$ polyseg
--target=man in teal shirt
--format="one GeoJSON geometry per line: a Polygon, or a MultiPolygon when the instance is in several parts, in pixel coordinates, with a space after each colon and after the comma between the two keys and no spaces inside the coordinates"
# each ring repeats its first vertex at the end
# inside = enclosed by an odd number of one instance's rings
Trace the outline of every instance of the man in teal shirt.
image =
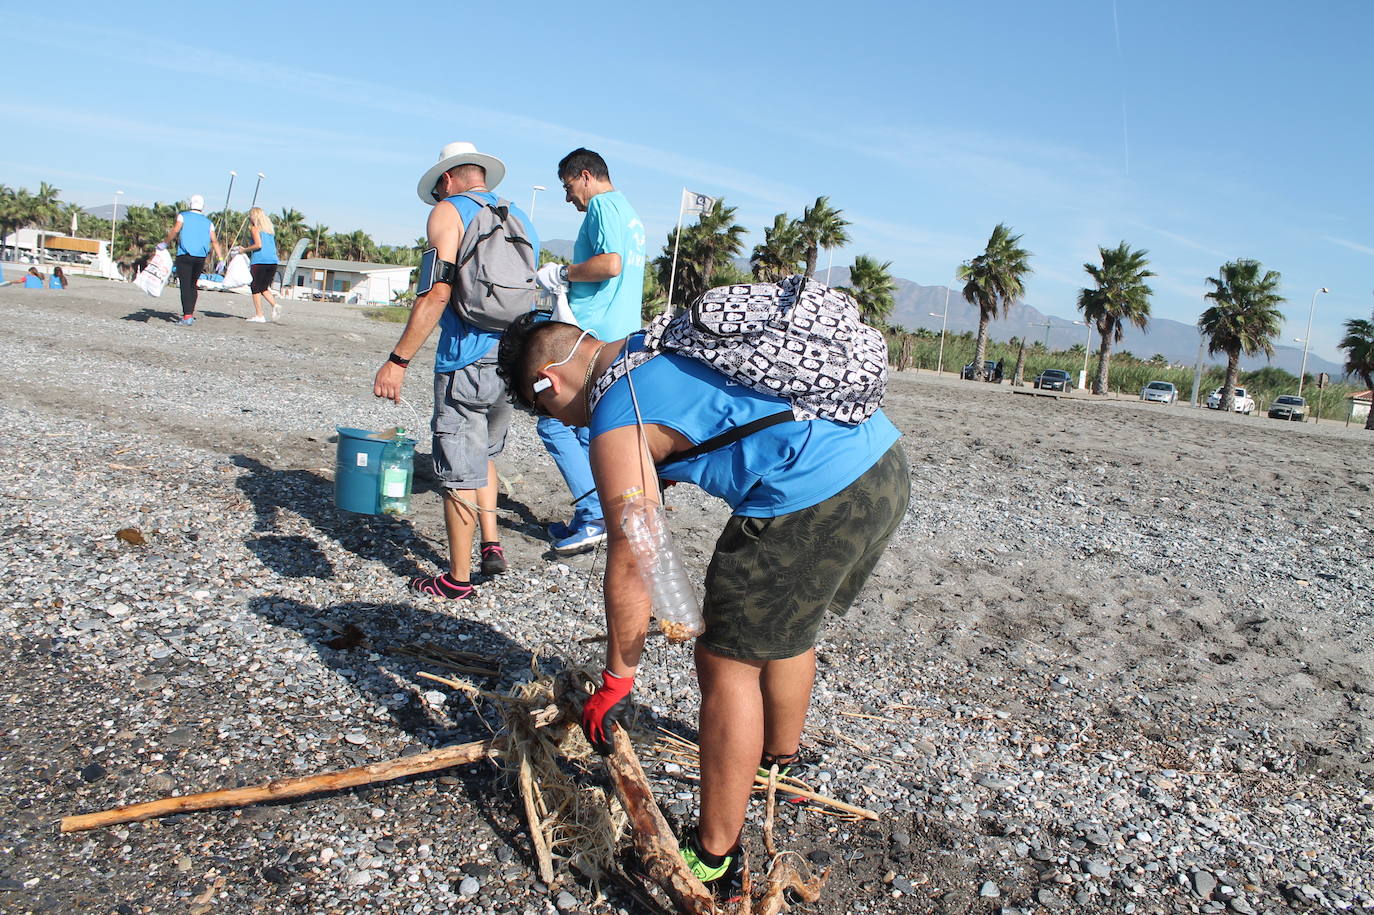
{"type": "MultiPolygon", "coordinates": [[[[569,305],[581,328],[592,332],[602,341],[618,340],[640,328],[645,261],[646,230],[627,198],[613,186],[605,161],[598,153],[579,147],[560,160],[558,174],[568,202],[585,215],[574,248],[572,265],[546,264],[539,272],[539,285],[552,292],[567,288],[569,305]]],[[[541,417],[537,425],[538,433],[566,481],[574,501],[574,513],[569,523],[558,521],[548,527],[554,551],[569,554],[589,549],[606,538],[604,517],[590,467],[588,429],[569,427],[551,417],[541,417]]]]}

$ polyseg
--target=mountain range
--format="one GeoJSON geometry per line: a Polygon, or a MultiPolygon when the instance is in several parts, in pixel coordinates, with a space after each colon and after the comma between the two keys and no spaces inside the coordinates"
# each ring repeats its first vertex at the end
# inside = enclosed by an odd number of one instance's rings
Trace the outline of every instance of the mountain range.
{"type": "MultiPolygon", "coordinates": [[[[964,300],[959,290],[940,285],[924,286],[903,278],[896,278],[895,305],[888,323],[910,330],[925,328],[939,332],[947,299],[948,303],[948,333],[977,332],[979,310],[964,300]]],[[[996,317],[989,325],[990,338],[1004,342],[1015,336],[1045,343],[1050,350],[1061,350],[1087,342],[1087,329],[1070,318],[1046,314],[1022,301],[1013,305],[1006,316],[996,317]]],[[[1146,360],[1159,353],[1174,365],[1193,366],[1198,358],[1200,335],[1195,325],[1155,316],[1144,331],[1129,325],[1121,342],[1113,346],[1113,353],[1125,351],[1146,360]]],[[[1302,365],[1302,349],[1294,346],[1276,345],[1273,358],[1241,356],[1240,366],[1248,371],[1272,365],[1297,375],[1302,365]]],[[[1306,360],[1309,374],[1328,372],[1333,379],[1343,375],[1342,366],[1309,352],[1306,360]]],[[[554,238],[541,244],[558,257],[571,258],[573,242],[554,238]]],[[[849,268],[837,266],[831,270],[829,286],[845,286],[849,281],[849,268]]],[[[1224,356],[1203,352],[1204,364],[1225,365],[1224,356]]],[[[735,265],[748,273],[748,259],[736,258],[735,265]]],[[[1094,332],[1090,349],[1095,353],[1100,342],[1094,332]]],[[[817,271],[818,278],[824,280],[824,273],[817,271]]]]}

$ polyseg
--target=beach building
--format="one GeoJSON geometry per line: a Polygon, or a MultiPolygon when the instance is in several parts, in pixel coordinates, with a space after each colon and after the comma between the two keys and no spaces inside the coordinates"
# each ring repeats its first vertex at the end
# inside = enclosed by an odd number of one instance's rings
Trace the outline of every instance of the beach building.
{"type": "Polygon", "coordinates": [[[19,266],[59,264],[69,273],[102,276],[114,279],[120,278],[116,265],[109,258],[109,239],[96,239],[72,236],[50,230],[25,227],[6,235],[0,242],[0,261],[19,266]]]}
{"type": "Polygon", "coordinates": [[[291,295],[298,298],[312,295],[349,304],[390,304],[396,294],[410,289],[412,267],[404,265],[381,264],[322,258],[303,258],[298,263],[291,277],[281,276],[282,288],[291,290],[291,295]]]}
{"type": "Polygon", "coordinates": [[[1368,390],[1348,395],[1349,407],[1348,422],[1362,424],[1366,422],[1372,406],[1374,406],[1374,390],[1368,390]]]}

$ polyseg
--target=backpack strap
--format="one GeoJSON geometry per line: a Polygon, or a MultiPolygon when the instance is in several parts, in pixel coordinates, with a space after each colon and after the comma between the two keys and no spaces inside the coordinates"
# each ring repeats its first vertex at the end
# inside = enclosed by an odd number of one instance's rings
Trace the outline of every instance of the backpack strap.
{"type": "Polygon", "coordinates": [[[797,419],[789,409],[765,416],[740,426],[735,427],[702,442],[684,451],[671,454],[655,465],[660,466],[690,460],[703,454],[709,453],[732,444],[754,433],[779,424],[797,419]]]}

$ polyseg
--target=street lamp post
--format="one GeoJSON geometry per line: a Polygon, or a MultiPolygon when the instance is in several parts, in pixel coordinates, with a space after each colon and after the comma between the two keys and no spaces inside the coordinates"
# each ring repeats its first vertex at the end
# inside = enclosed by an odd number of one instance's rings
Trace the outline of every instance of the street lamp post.
{"type": "Polygon", "coordinates": [[[528,215],[532,223],[533,221],[537,196],[538,192],[546,190],[547,188],[541,185],[532,185],[531,203],[528,215]]]}
{"type": "Polygon", "coordinates": [[[1092,323],[1088,321],[1074,321],[1073,324],[1087,327],[1087,335],[1085,343],[1085,351],[1084,355],[1083,368],[1080,373],[1079,386],[1080,390],[1086,390],[1086,382],[1089,354],[1091,346],[1092,323]]]}
{"type": "Polygon", "coordinates": [[[1316,295],[1330,292],[1327,287],[1320,287],[1312,296],[1306,334],[1303,343],[1303,353],[1299,377],[1298,396],[1302,397],[1302,393],[1312,324],[1316,295]]]}
{"type": "Polygon", "coordinates": [[[931,317],[938,316],[942,317],[942,324],[940,340],[937,359],[937,375],[942,374],[943,358],[943,348],[945,340],[947,322],[949,298],[949,289],[947,286],[943,313],[939,315],[935,313],[929,313],[931,317]]]}
{"type": "Polygon", "coordinates": [[[120,197],[125,193],[121,190],[115,191],[114,208],[111,219],[110,260],[112,264],[115,262],[115,234],[118,217],[118,209],[120,197]]]}

